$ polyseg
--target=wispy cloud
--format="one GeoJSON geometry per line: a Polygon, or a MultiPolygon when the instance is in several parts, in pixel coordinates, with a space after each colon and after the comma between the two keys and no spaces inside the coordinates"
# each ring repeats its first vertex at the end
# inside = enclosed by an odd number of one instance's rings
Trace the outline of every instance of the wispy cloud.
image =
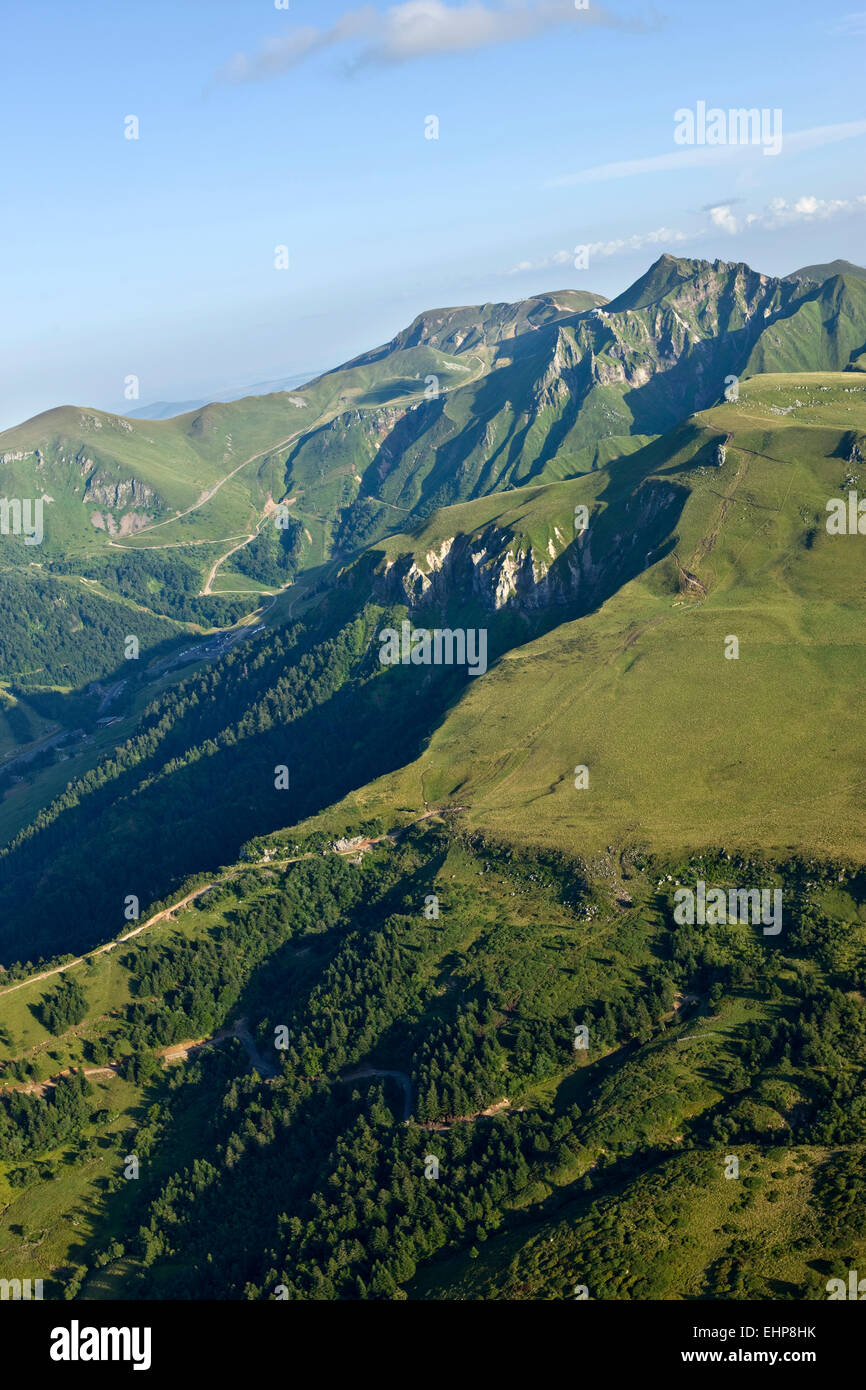
{"type": "Polygon", "coordinates": [[[294,68],[316,53],[371,33],[381,18],[371,5],[348,13],[327,30],[305,25],[284,36],[267,40],[257,53],[250,55],[238,51],[218,75],[218,79],[234,83],[266,79],[277,76],[294,68]]]}
{"type": "Polygon", "coordinates": [[[805,195],[792,202],[780,197],[773,198],[761,212],[738,216],[733,213],[730,204],[720,204],[708,210],[714,226],[727,233],[734,234],[747,230],[774,230],[791,224],[824,221],[839,215],[866,211],[866,195],[860,195],[850,199],[821,199],[813,195],[805,195]]]}
{"type": "Polygon", "coordinates": [[[444,0],[404,0],[383,12],[368,4],[348,11],[328,30],[307,26],[267,41],[257,53],[237,53],[218,75],[221,80],[235,82],[262,80],[290,71],[318,52],[359,40],[363,43],[353,59],[353,66],[399,64],[431,56],[473,51],[522,40],[553,29],[568,26],[576,30],[594,27],[612,28],[640,34],[657,28],[665,21],[653,11],[645,18],[625,18],[594,2],[585,9],[575,9],[574,0],[495,0],[491,3],[452,4],[444,0]]]}
{"type": "Polygon", "coordinates": [[[833,36],[866,36],[866,11],[858,11],[843,17],[830,31],[833,36]]]}
{"type": "Polygon", "coordinates": [[[640,250],[648,246],[677,244],[703,234],[703,232],[687,233],[662,227],[653,231],[610,240],[587,243],[573,251],[561,250],[538,260],[524,260],[509,269],[506,273],[512,275],[549,269],[559,265],[574,266],[577,249],[585,250],[589,260],[609,257],[640,250]]]}
{"type": "Polygon", "coordinates": [[[586,251],[588,262],[657,246],[668,247],[702,238],[716,230],[733,236],[747,231],[773,230],[796,223],[822,222],[843,214],[866,213],[866,194],[847,199],[823,199],[809,193],[791,201],[779,196],[771,199],[762,210],[754,212],[735,212],[734,207],[745,200],[734,198],[707,205],[700,210],[708,216],[708,222],[689,231],[685,231],[662,227],[655,230],[577,246],[571,251],[562,249],[539,259],[525,259],[512,266],[506,273],[512,275],[548,270],[558,266],[576,267],[575,260],[578,251],[586,251]]]}
{"type": "MultiPolygon", "coordinates": [[[[716,145],[696,145],[645,158],[613,162],[560,176],[548,182],[548,187],[562,187],[625,178],[637,175],[719,165],[740,159],[760,157],[760,147],[740,144],[716,145]]],[[[836,143],[866,134],[866,120],[811,128],[785,135],[783,154],[798,153],[836,143]]]]}
{"type": "Polygon", "coordinates": [[[721,204],[730,207],[743,202],[743,198],[736,196],[734,197],[727,197],[723,199],[716,199],[713,203],[703,205],[700,210],[706,213],[711,213],[721,204]]]}
{"type": "Polygon", "coordinates": [[[510,275],[551,268],[555,266],[572,264],[574,260],[574,253],[564,250],[560,250],[548,256],[535,260],[524,260],[511,267],[506,273],[510,275]]]}

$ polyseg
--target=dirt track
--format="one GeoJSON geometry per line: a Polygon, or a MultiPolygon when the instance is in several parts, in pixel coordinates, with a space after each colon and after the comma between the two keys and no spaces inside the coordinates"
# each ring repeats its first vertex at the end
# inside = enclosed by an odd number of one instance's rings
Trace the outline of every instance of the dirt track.
{"type": "MultiPolygon", "coordinates": [[[[233,869],[222,878],[211,881],[197,888],[175,903],[168,906],[116,939],[63,964],[30,976],[0,990],[0,998],[21,988],[58,975],[83,964],[90,958],[109,952],[132,939],[159,922],[168,918],[211,889],[231,881],[253,865],[245,865],[233,869]]],[[[394,841],[413,825],[439,814],[452,814],[467,808],[457,807],[429,810],[405,826],[376,838],[364,840],[349,850],[332,850],[329,852],[344,857],[356,854],[385,841],[394,841]]],[[[314,857],[312,851],[302,855],[285,859],[267,861],[258,867],[280,868],[314,857]]]]}

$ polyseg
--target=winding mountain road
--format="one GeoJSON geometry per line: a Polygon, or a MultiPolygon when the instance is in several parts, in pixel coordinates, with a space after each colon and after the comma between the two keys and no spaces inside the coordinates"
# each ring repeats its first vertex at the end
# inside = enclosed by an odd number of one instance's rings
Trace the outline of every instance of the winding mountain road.
{"type": "Polygon", "coordinates": [[[238,870],[222,879],[213,881],[191,892],[174,904],[153,915],[133,929],[112,941],[96,948],[85,956],[78,957],[64,964],[28,977],[0,991],[1,997],[29,985],[52,977],[83,964],[90,958],[107,953],[138,935],[145,930],[175,913],[215,886],[236,876],[242,870],[238,870]]]}
{"type": "MultiPolygon", "coordinates": [[[[86,954],[60,965],[30,976],[0,990],[0,998],[27,986],[56,976],[83,964],[88,960],[111,951],[182,909],[211,889],[232,881],[255,865],[245,864],[235,867],[224,876],[213,880],[193,890],[176,902],[159,911],[126,933],[86,954]]],[[[461,806],[429,810],[406,825],[377,837],[363,840],[348,850],[331,849],[325,852],[342,857],[352,855],[386,841],[394,842],[411,827],[435,815],[453,814],[468,808],[461,806]]],[[[292,864],[316,857],[312,850],[304,854],[279,860],[264,861],[258,867],[273,869],[287,867],[292,864]]]]}
{"type": "Polygon", "coordinates": [[[407,1073],[398,1070],[382,1069],[370,1067],[363,1067],[341,1075],[338,1079],[345,1083],[364,1078],[381,1077],[389,1077],[395,1079],[401,1086],[404,1096],[404,1122],[408,1123],[411,1118],[413,1106],[412,1087],[411,1079],[407,1073]]]}

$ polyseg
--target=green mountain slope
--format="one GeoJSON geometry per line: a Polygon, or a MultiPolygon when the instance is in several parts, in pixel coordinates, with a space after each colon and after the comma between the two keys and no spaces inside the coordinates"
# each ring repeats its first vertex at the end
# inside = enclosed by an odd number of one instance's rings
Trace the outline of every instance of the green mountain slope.
{"type": "Polygon", "coordinates": [[[294,391],[215,404],[170,420],[134,420],[66,406],[0,435],[0,458],[8,496],[47,496],[43,562],[130,598],[167,616],[224,625],[311,569],[413,526],[439,508],[514,488],[579,476],[640,448],[684,418],[720,402],[732,378],[775,371],[840,370],[861,365],[866,337],[866,285],[853,274],[823,280],[773,280],[742,265],[661,257],[630,289],[608,304],[598,296],[563,290],[520,302],[430,311],[389,342],[294,391]],[[277,503],[284,503],[287,525],[279,537],[275,532],[277,503]]]}
{"type": "Polygon", "coordinates": [[[89,911],[76,920],[76,948],[109,930],[132,871],[143,902],[161,899],[180,885],[185,873],[232,860],[242,842],[337,805],[335,817],[375,816],[393,824],[395,806],[419,816],[431,805],[462,805],[469,823],[514,843],[590,855],[644,846],[673,853],[688,847],[762,845],[766,851],[861,854],[864,840],[857,810],[864,766],[843,732],[863,655],[864,564],[858,536],[830,536],[825,528],[827,500],[857,485],[866,438],[866,395],[855,374],[752,378],[736,400],[699,414],[657,442],[592,474],[441,509],[412,536],[391,538],[324,580],[298,623],[276,626],[160,693],[114,755],[75,782],[28,824],[0,860],[0,876],[10,904],[0,945],[27,939],[41,953],[57,949],[64,930],[56,913],[77,892],[89,911]],[[483,627],[488,635],[488,673],[473,680],[462,667],[382,667],[377,633],[409,614],[418,626],[483,627]],[[104,847],[99,883],[69,888],[84,845],[96,833],[104,847]],[[291,766],[291,794],[274,793],[274,767],[291,766]],[[575,530],[575,507],[586,507],[588,526],[575,530]],[[167,843],[158,831],[168,815],[176,832],[167,843]],[[574,786],[579,767],[588,768],[589,787],[574,786]],[[725,657],[736,637],[739,657],[725,657]]]}
{"type": "MultiPolygon", "coordinates": [[[[864,487],[866,384],[854,371],[748,375],[757,356],[851,355],[863,303],[848,276],[800,291],[737,267],[661,260],[606,317],[567,296],[423,317],[401,341],[310,386],[311,404],[334,418],[251,466],[250,511],[282,468],[310,536],[297,569],[329,556],[243,636],[180,669],[144,664],[115,739],[105,727],[91,761],[38,796],[0,856],[0,1239],[5,1277],[39,1274],[53,1297],[298,1299],[517,1298],[814,1299],[866,1258],[866,1191],[862,1169],[866,1064],[866,889],[856,699],[863,673],[864,537],[828,534],[826,501],[864,487]],[[674,915],[675,891],[700,879],[727,888],[754,884],[783,893],[783,931],[776,937],[747,922],[681,924],[674,915]],[[380,663],[381,631],[401,623],[485,629],[488,670],[380,663]],[[582,432],[627,402],[631,420],[672,426],[579,467],[582,432]],[[378,490],[348,540],[347,517],[375,476],[378,490]],[[425,375],[463,378],[478,375],[428,401],[425,375]],[[721,402],[725,368],[742,377],[735,398],[721,402]],[[142,1162],[139,1182],[122,1176],[130,1152],[142,1162]]],[[[4,697],[0,737],[47,738],[66,697],[49,691],[33,706],[4,697]]],[[[45,581],[85,591],[67,553],[45,581]]],[[[147,565],[153,605],[174,571],[127,552],[147,565]]]]}
{"type": "MultiPolygon", "coordinates": [[[[536,582],[546,606],[558,582],[574,593],[594,572],[594,526],[600,527],[599,554],[611,551],[606,526],[623,535],[614,499],[637,521],[646,498],[682,490],[663,559],[647,553],[645,571],[624,585],[597,611],[507,653],[484,679],[472,683],[414,765],[363,795],[363,805],[459,802],[471,805],[470,819],[510,839],[565,848],[648,843],[673,847],[711,843],[863,853],[864,843],[858,808],[864,765],[841,731],[864,655],[860,613],[866,591],[866,561],[859,537],[828,535],[826,503],[861,482],[866,396],[855,375],[754,378],[741,387],[739,399],[701,414],[603,475],[541,489],[525,511],[481,503],[440,513],[415,539],[389,542],[389,554],[405,550],[403,597],[447,594],[450,555],[483,554],[473,579],[455,572],[455,593],[466,596],[478,583],[487,596],[473,616],[531,603],[536,582]],[[591,524],[575,540],[572,510],[577,499],[589,506],[591,524]],[[573,768],[589,767],[589,790],[575,791],[573,768]],[[504,535],[485,555],[484,538],[493,522],[504,535]],[[738,638],[739,659],[725,659],[727,638],[738,638]],[[454,534],[459,525],[469,531],[465,546],[454,534]]],[[[415,620],[432,625],[429,600],[415,620]]]]}
{"type": "Polygon", "coordinates": [[[866,311],[866,279],[846,275],[829,278],[790,316],[767,327],[748,358],[746,375],[758,372],[801,372],[807,359],[812,370],[840,371],[856,364],[864,351],[863,316],[866,311]]]}
{"type": "Polygon", "coordinates": [[[831,262],[809,265],[792,272],[784,278],[788,280],[811,280],[820,283],[837,275],[851,275],[866,278],[866,269],[843,259],[837,259],[831,262]]]}
{"type": "MultiPolygon", "coordinates": [[[[746,266],[662,258],[630,290],[609,304],[549,320],[496,345],[490,373],[439,401],[431,401],[397,421],[384,440],[368,439],[369,466],[355,452],[351,457],[362,478],[358,504],[350,513],[344,534],[369,539],[394,527],[394,517],[383,516],[378,503],[404,510],[411,520],[436,508],[506,487],[583,473],[673,427],[681,419],[722,399],[730,378],[767,370],[844,369],[861,350],[866,332],[866,297],[858,280],[831,280],[824,287],[786,283],[756,274],[746,266]],[[359,531],[356,513],[363,506],[367,528],[359,531]]],[[[299,459],[312,444],[304,440],[296,452],[299,459]]],[[[327,443],[332,457],[335,441],[329,432],[327,443]]],[[[351,424],[339,422],[350,439],[351,424]]]]}
{"type": "Polygon", "coordinates": [[[840,878],[836,866],[703,857],[677,862],[626,860],[621,883],[560,856],[520,854],[436,815],[388,841],[368,822],[356,854],[300,834],[288,859],[251,857],[202,888],[194,902],[113,949],[0,993],[0,1194],[0,1232],[10,1273],[36,1266],[52,1297],[320,1299],[467,1298],[758,1298],[776,1300],[825,1297],[826,1279],[856,1267],[866,1248],[866,1189],[862,1174],[863,1077],[866,1066],[866,912],[862,874],[840,878]],[[748,926],[677,929],[671,915],[673,873],[736,881],[745,870],[781,881],[790,904],[784,941],[767,940],[748,926]],[[17,1238],[22,1217],[43,1236],[32,1250],[17,1238]],[[54,1068],[88,1069],[38,1093],[54,1068]],[[122,1177],[130,1151],[140,1158],[138,1182],[122,1177]],[[573,1045],[577,1025],[588,1029],[586,1048],[573,1045]]]}

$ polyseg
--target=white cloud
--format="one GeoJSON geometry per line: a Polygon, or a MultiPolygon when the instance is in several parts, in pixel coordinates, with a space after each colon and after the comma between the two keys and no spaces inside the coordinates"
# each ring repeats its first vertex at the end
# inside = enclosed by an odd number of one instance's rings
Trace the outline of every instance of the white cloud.
{"type": "Polygon", "coordinates": [[[730,205],[722,204],[708,210],[714,226],[730,234],[735,234],[744,230],[771,230],[799,222],[823,221],[841,214],[866,211],[866,195],[859,195],[850,199],[836,199],[824,200],[810,194],[802,196],[792,202],[780,197],[773,198],[761,212],[751,212],[742,217],[734,216],[730,205]]]}
{"type": "Polygon", "coordinates": [[[369,5],[345,15],[328,30],[321,30],[311,26],[303,26],[280,38],[268,39],[256,54],[237,53],[218,75],[221,80],[235,83],[270,78],[290,70],[315,53],[374,31],[376,24],[382,17],[369,5]]]}
{"type": "MultiPolygon", "coordinates": [[[[662,227],[653,231],[605,241],[598,241],[584,244],[590,260],[594,258],[605,258],[642,249],[647,246],[663,244],[670,245],[692,239],[703,234],[701,231],[691,234],[662,227]]],[[[574,265],[576,251],[560,250],[537,261],[523,260],[507,271],[508,275],[548,269],[558,265],[574,265]]]]}
{"type": "MultiPolygon", "coordinates": [[[[563,5],[544,5],[535,10],[523,5],[507,10],[492,9],[484,4],[472,4],[457,9],[438,0],[409,0],[392,8],[385,17],[379,41],[369,55],[386,62],[399,62],[436,53],[463,51],[521,39],[551,24],[565,22],[563,5]]],[[[573,6],[569,18],[575,14],[573,6]]]]}
{"type": "Polygon", "coordinates": [[[429,55],[478,49],[520,40],[565,24],[579,24],[583,26],[633,27],[598,5],[577,11],[572,0],[515,0],[503,7],[474,3],[457,7],[440,0],[407,0],[387,11],[377,43],[365,55],[368,61],[401,62],[429,55]]]}
{"type": "Polygon", "coordinates": [[[713,225],[725,231],[732,233],[736,232],[738,228],[737,220],[731,211],[730,205],[724,204],[708,208],[708,211],[713,225]]]}
{"type": "MultiPolygon", "coordinates": [[[[557,177],[549,182],[549,187],[563,187],[630,177],[634,175],[684,170],[689,168],[711,166],[741,159],[761,157],[761,147],[737,144],[715,145],[696,145],[645,158],[612,162],[557,177]]],[[[866,134],[866,120],[812,128],[785,135],[782,156],[821,147],[866,134]]]]}
{"type": "Polygon", "coordinates": [[[663,227],[655,231],[607,241],[591,243],[589,247],[589,255],[606,257],[617,255],[625,252],[636,251],[652,245],[680,243],[691,239],[691,234],[669,229],[663,227]]]}
{"type": "Polygon", "coordinates": [[[574,253],[566,250],[560,250],[550,255],[534,261],[530,260],[521,261],[509,269],[506,273],[510,275],[532,271],[547,269],[557,265],[573,264],[574,253]]]}
{"type": "MultiPolygon", "coordinates": [[[[840,215],[866,212],[866,194],[847,199],[823,199],[811,194],[805,194],[792,201],[776,196],[760,211],[735,214],[733,207],[740,199],[709,205],[703,210],[708,214],[710,226],[688,232],[662,227],[653,231],[585,244],[589,260],[610,257],[654,246],[668,247],[705,237],[712,228],[732,236],[748,230],[772,230],[792,224],[824,221],[840,215]]],[[[573,251],[559,250],[541,259],[520,261],[505,273],[512,275],[543,271],[561,265],[574,266],[577,247],[573,251]]]]}
{"type": "Polygon", "coordinates": [[[348,12],[327,31],[304,26],[283,38],[269,40],[256,54],[237,53],[218,76],[224,81],[235,82],[264,79],[293,69],[315,53],[359,38],[367,40],[354,65],[402,63],[430,56],[471,51],[521,40],[558,27],[603,27],[643,33],[659,27],[663,21],[655,13],[647,20],[622,18],[594,2],[585,9],[576,9],[573,0],[480,0],[458,5],[442,0],[404,0],[382,13],[369,4],[348,12]]]}

